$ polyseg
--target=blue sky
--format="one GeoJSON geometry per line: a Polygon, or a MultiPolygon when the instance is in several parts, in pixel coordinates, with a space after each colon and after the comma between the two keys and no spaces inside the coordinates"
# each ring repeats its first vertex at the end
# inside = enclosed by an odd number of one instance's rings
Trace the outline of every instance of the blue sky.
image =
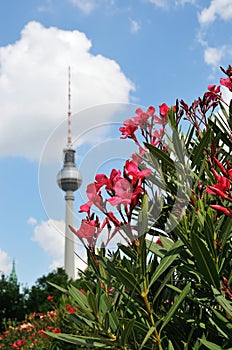
{"type": "Polygon", "coordinates": [[[63,195],[56,185],[56,174],[62,163],[62,150],[66,142],[67,120],[68,66],[71,65],[71,82],[73,127],[73,139],[78,151],[77,164],[81,169],[84,181],[80,192],[76,194],[75,212],[77,226],[81,216],[77,212],[79,205],[85,201],[85,188],[87,183],[93,181],[96,172],[107,171],[114,165],[120,166],[122,160],[134,151],[131,144],[120,140],[117,131],[122,121],[132,116],[137,105],[147,106],[153,105],[157,108],[161,103],[174,104],[177,97],[190,102],[204,92],[210,83],[218,83],[221,75],[219,65],[226,67],[232,61],[232,0],[226,0],[20,0],[9,0],[0,2],[0,168],[1,193],[0,200],[0,270],[8,275],[14,258],[20,283],[30,286],[40,277],[63,263],[63,235],[64,205],[63,195]]]}

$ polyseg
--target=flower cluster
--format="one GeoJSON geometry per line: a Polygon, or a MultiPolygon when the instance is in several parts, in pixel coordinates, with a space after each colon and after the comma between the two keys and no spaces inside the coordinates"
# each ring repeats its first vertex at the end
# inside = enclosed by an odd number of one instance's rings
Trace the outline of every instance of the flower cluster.
{"type": "Polygon", "coordinates": [[[123,139],[128,138],[132,139],[138,146],[140,155],[143,155],[146,149],[139,141],[138,137],[136,136],[135,132],[139,129],[144,140],[149,143],[155,146],[162,144],[162,138],[164,134],[164,129],[168,119],[168,113],[171,109],[164,103],[159,106],[159,115],[155,114],[156,111],[154,107],[152,106],[149,107],[146,112],[139,108],[135,111],[136,115],[132,118],[124,121],[124,126],[119,128],[119,129],[122,134],[121,138],[123,139]]]}
{"type": "Polygon", "coordinates": [[[85,246],[85,239],[89,247],[95,247],[98,238],[103,229],[106,227],[108,228],[108,236],[106,244],[110,241],[118,230],[123,226],[130,224],[132,217],[132,213],[135,207],[139,205],[143,194],[146,192],[143,185],[145,180],[151,173],[151,169],[139,169],[138,164],[135,160],[127,160],[122,174],[120,170],[113,169],[108,177],[104,174],[97,174],[95,178],[95,182],[88,185],[86,192],[89,201],[80,207],[80,212],[86,212],[87,216],[82,222],[80,228],[77,230],[72,227],[69,227],[75,235],[82,241],[85,246]],[[94,204],[105,216],[103,223],[100,223],[99,217],[91,213],[91,208],[94,204]],[[109,208],[109,204],[114,207],[117,207],[120,217],[116,217],[113,212],[109,208]],[[109,198],[104,199],[102,195],[103,189],[109,198]],[[111,231],[112,223],[114,228],[111,231]]]}
{"type": "MultiPolygon", "coordinates": [[[[232,168],[228,168],[228,170],[226,170],[222,163],[215,157],[213,157],[214,162],[215,166],[219,169],[222,174],[221,176],[214,167],[211,170],[213,174],[215,179],[217,182],[213,185],[208,185],[206,189],[207,193],[218,197],[220,200],[225,199],[230,202],[232,202],[232,198],[230,188],[231,190],[232,176],[232,168]]],[[[232,216],[232,211],[231,209],[220,204],[212,204],[211,207],[212,208],[216,210],[220,211],[229,216],[232,216]]]]}

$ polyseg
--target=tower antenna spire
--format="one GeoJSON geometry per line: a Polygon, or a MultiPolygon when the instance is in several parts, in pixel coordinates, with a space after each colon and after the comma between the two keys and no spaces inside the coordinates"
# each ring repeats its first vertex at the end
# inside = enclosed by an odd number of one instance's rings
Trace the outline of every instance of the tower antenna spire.
{"type": "Polygon", "coordinates": [[[69,148],[72,144],[71,126],[71,94],[71,69],[69,65],[68,70],[68,132],[67,141],[67,145],[69,148]]]}

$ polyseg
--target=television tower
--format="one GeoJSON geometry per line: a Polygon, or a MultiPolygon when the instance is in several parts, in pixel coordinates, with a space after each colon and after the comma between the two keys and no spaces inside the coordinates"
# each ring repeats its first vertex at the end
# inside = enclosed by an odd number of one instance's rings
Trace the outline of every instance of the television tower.
{"type": "Polygon", "coordinates": [[[68,126],[67,147],[63,150],[64,156],[64,161],[63,168],[58,172],[57,177],[57,183],[60,188],[65,192],[66,211],[65,222],[65,240],[64,263],[64,268],[69,278],[75,279],[74,249],[74,235],[70,229],[68,225],[74,226],[74,196],[73,192],[77,190],[81,186],[82,180],[81,174],[76,167],[75,162],[75,150],[72,146],[71,127],[71,89],[70,87],[71,83],[71,79],[70,66],[68,69],[68,126]]]}

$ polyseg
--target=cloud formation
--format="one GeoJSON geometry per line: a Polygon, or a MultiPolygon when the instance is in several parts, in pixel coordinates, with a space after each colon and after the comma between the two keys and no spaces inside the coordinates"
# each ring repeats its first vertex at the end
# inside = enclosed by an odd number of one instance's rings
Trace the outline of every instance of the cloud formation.
{"type": "Polygon", "coordinates": [[[69,0],[70,4],[71,3],[82,11],[86,14],[90,14],[96,6],[97,4],[96,0],[69,0]]]}
{"type": "MultiPolygon", "coordinates": [[[[36,242],[42,249],[51,259],[50,270],[54,270],[58,267],[64,266],[64,244],[65,240],[64,235],[65,229],[65,225],[64,221],[58,220],[50,219],[46,221],[43,221],[39,224],[34,227],[34,233],[32,239],[32,241],[36,242]]],[[[87,267],[84,261],[86,261],[86,253],[84,248],[78,240],[77,245],[75,242],[75,250],[76,254],[82,258],[78,258],[75,254],[75,265],[77,269],[83,270],[87,267]]]]}
{"type": "Polygon", "coordinates": [[[132,34],[133,32],[133,34],[138,32],[141,28],[141,26],[139,22],[135,20],[131,19],[129,19],[130,23],[130,30],[132,34]]]}
{"type": "Polygon", "coordinates": [[[60,234],[65,231],[65,222],[61,221],[49,219],[48,221],[43,221],[39,224],[34,227],[34,234],[32,238],[33,241],[39,244],[39,245],[52,260],[50,267],[52,270],[58,267],[63,266],[64,256],[64,235],[60,234]]]}
{"type": "Polygon", "coordinates": [[[171,8],[173,5],[176,6],[183,6],[189,3],[190,4],[194,4],[195,2],[195,0],[176,0],[175,2],[172,0],[147,0],[151,3],[160,8],[167,9],[171,8]]]}
{"type": "MultiPolygon", "coordinates": [[[[77,31],[66,31],[53,27],[47,28],[35,21],[28,23],[21,32],[21,37],[17,42],[0,48],[0,113],[2,117],[0,131],[0,156],[23,156],[33,160],[39,158],[42,149],[48,137],[58,124],[62,122],[67,114],[68,66],[71,65],[72,105],[72,112],[76,112],[94,105],[116,102],[128,103],[129,96],[134,87],[130,80],[125,76],[116,62],[101,55],[95,55],[91,53],[91,43],[84,33],[77,31]]],[[[86,120],[80,120],[79,124],[80,132],[85,129],[86,120]]],[[[106,117],[98,116],[98,122],[106,122],[106,117]]],[[[89,116],[93,123],[96,116],[89,116]]]]}
{"type": "Polygon", "coordinates": [[[7,253],[0,248],[0,274],[9,274],[11,270],[12,266],[12,261],[10,261],[10,258],[7,253]]]}
{"type": "Polygon", "coordinates": [[[225,47],[215,48],[217,47],[206,47],[204,53],[204,59],[207,64],[212,66],[214,67],[218,67],[220,64],[221,60],[224,55],[225,51],[225,47]]]}
{"type": "Polygon", "coordinates": [[[227,20],[232,19],[232,4],[231,0],[212,0],[209,6],[210,7],[205,8],[200,12],[199,17],[199,21],[201,25],[205,25],[212,24],[216,19],[218,17],[223,20],[227,20]]]}

